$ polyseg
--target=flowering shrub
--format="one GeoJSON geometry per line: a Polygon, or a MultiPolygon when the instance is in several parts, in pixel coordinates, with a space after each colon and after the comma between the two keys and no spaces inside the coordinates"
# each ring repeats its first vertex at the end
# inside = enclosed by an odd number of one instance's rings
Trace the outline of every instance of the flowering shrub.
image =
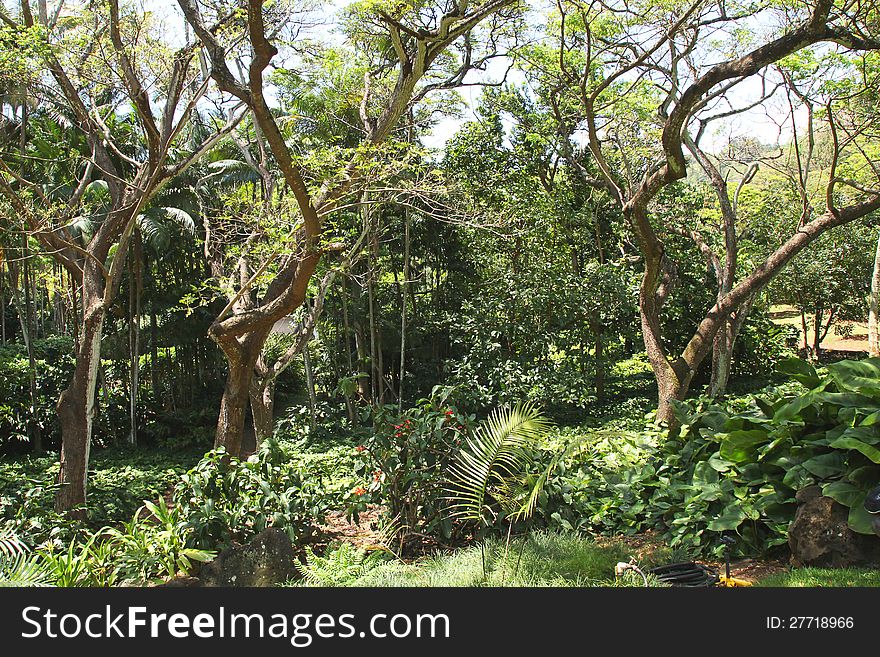
{"type": "Polygon", "coordinates": [[[420,400],[415,407],[401,412],[396,406],[385,406],[377,409],[374,416],[375,433],[363,444],[354,448],[357,459],[356,471],[362,482],[351,492],[350,514],[355,517],[371,502],[385,505],[391,519],[402,529],[404,543],[416,538],[443,541],[454,540],[456,528],[449,514],[444,485],[448,466],[457,452],[474,418],[461,413],[442,396],[420,400]]]}

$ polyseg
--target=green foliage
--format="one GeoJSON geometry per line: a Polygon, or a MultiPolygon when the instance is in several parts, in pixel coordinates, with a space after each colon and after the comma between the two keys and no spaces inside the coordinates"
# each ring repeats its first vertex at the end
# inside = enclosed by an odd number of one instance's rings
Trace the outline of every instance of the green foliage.
{"type": "Polygon", "coordinates": [[[191,528],[182,521],[180,508],[174,506],[168,507],[163,497],[158,499],[158,503],[148,502],[121,529],[107,528],[100,534],[102,541],[99,546],[115,554],[114,561],[116,575],[122,584],[138,584],[189,572],[194,562],[207,562],[214,558],[216,552],[186,547],[191,528]]]}
{"type": "Polygon", "coordinates": [[[535,451],[547,434],[550,424],[537,408],[528,404],[521,404],[514,407],[502,407],[494,410],[467,440],[458,453],[448,472],[452,516],[477,522],[485,526],[492,526],[505,518],[511,521],[529,516],[545,479],[542,475],[533,487],[528,486],[528,478],[535,460],[535,451]]]}
{"type": "Polygon", "coordinates": [[[387,554],[382,551],[367,551],[359,548],[350,543],[345,542],[329,545],[322,556],[317,555],[310,547],[306,548],[304,562],[297,563],[297,568],[303,578],[303,584],[310,586],[322,586],[331,587],[346,586],[365,575],[369,571],[388,560],[387,554]]]}
{"type": "Polygon", "coordinates": [[[179,574],[186,574],[191,570],[193,563],[210,561],[216,553],[186,547],[188,529],[181,523],[178,508],[167,506],[161,497],[157,503],[146,502],[129,521],[122,524],[121,528],[105,527],[81,540],[73,540],[64,548],[51,541],[37,552],[51,575],[55,585],[61,587],[104,587],[124,585],[140,586],[161,581],[179,574]]]}
{"type": "Polygon", "coordinates": [[[104,450],[95,450],[91,459],[89,477],[90,483],[87,505],[90,520],[83,526],[72,523],[53,511],[58,466],[57,456],[19,458],[15,460],[0,460],[0,519],[12,520],[19,529],[20,534],[28,536],[30,543],[37,545],[52,540],[68,545],[83,530],[95,531],[104,526],[122,522],[131,518],[146,499],[157,499],[173,488],[179,477],[198,457],[196,453],[178,450],[174,451],[158,450],[147,452],[118,448],[104,450]]]}
{"type": "Polygon", "coordinates": [[[9,525],[2,525],[0,529],[0,587],[24,587],[45,585],[50,583],[50,574],[44,564],[34,555],[30,554],[30,548],[9,525]]]}
{"type": "Polygon", "coordinates": [[[286,532],[295,543],[309,537],[315,523],[322,521],[330,500],[324,489],[324,482],[290,460],[284,450],[275,441],[267,441],[256,454],[243,461],[235,457],[229,457],[223,448],[212,450],[193,468],[182,477],[174,490],[174,501],[179,510],[183,525],[188,531],[188,546],[213,549],[244,542],[267,527],[274,527],[286,532]]]}
{"type": "Polygon", "coordinates": [[[350,512],[355,518],[369,500],[387,504],[389,517],[399,523],[406,543],[409,537],[428,537],[434,540],[456,540],[457,528],[449,511],[444,488],[445,474],[450,467],[475,417],[461,414],[447,399],[452,390],[437,388],[431,399],[423,399],[414,407],[403,412],[392,406],[379,407],[374,414],[374,433],[354,450],[360,457],[355,469],[364,482],[353,491],[350,512]]]}
{"type": "Polygon", "coordinates": [[[34,341],[36,361],[35,382],[38,393],[36,407],[32,409],[29,382],[30,364],[24,345],[9,343],[0,349],[0,448],[29,440],[29,425],[36,422],[47,444],[61,436],[55,409],[58,397],[66,385],[73,371],[72,344],[68,339],[53,338],[45,341],[34,341]]]}
{"type": "Polygon", "coordinates": [[[720,553],[719,537],[724,531],[739,534],[741,551],[756,554],[786,542],[788,526],[794,515],[796,491],[811,484],[821,485],[823,493],[850,509],[849,522],[854,531],[871,534],[870,520],[862,505],[866,493],[880,481],[880,358],[831,364],[822,376],[807,363],[793,359],[782,363],[780,368],[800,382],[755,398],[748,406],[733,401],[725,407],[704,399],[680,406],[683,424],[679,434],[670,436],[661,430],[647,431],[637,441],[623,437],[614,442],[595,441],[571,463],[565,463],[546,486],[546,498],[539,499],[538,513],[552,525],[627,533],[660,528],[672,547],[682,547],[694,554],[720,553]]]}

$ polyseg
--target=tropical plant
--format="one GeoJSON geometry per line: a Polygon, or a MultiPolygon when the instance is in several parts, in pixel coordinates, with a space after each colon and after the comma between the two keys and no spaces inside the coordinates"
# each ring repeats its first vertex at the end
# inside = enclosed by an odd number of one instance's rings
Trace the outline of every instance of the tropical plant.
{"type": "Polygon", "coordinates": [[[538,490],[547,477],[541,476],[532,488],[527,488],[528,476],[535,461],[536,450],[552,425],[536,406],[526,403],[510,407],[506,406],[495,409],[470,438],[469,436],[450,467],[448,488],[453,517],[478,522],[485,527],[495,526],[502,518],[512,521],[528,517],[532,513],[538,490]]]}
{"type": "Polygon", "coordinates": [[[51,574],[37,556],[31,553],[29,547],[17,534],[10,525],[0,527],[0,587],[18,587],[43,586],[52,584],[51,574]]]}
{"type": "Polygon", "coordinates": [[[286,532],[295,544],[310,535],[315,525],[324,518],[331,497],[324,490],[325,481],[320,477],[307,476],[304,468],[294,462],[274,440],[265,442],[257,453],[245,460],[229,456],[222,447],[211,451],[192,469],[183,476],[174,491],[173,498],[180,514],[180,525],[187,533],[187,547],[214,549],[244,542],[269,526],[286,532]]]}
{"type": "Polygon", "coordinates": [[[363,480],[352,492],[349,514],[356,518],[369,501],[386,505],[388,518],[399,522],[404,547],[412,539],[439,541],[453,541],[459,538],[446,504],[443,479],[467,433],[467,427],[475,418],[461,413],[450,401],[452,389],[437,386],[430,398],[421,399],[414,407],[401,412],[393,404],[377,408],[374,414],[375,431],[355,451],[359,458],[355,471],[363,480]]]}

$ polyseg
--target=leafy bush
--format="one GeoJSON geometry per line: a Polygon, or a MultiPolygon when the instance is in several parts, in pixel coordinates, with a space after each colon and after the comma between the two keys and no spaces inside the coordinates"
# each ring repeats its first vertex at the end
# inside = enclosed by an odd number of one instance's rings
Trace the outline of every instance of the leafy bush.
{"type": "Polygon", "coordinates": [[[387,505],[389,516],[399,524],[404,535],[417,535],[438,540],[454,540],[456,529],[447,508],[444,476],[467,433],[467,425],[474,421],[474,416],[465,416],[448,404],[449,389],[436,389],[432,399],[421,399],[415,407],[402,412],[390,405],[378,408],[374,416],[375,432],[354,450],[360,457],[355,470],[362,478],[362,484],[353,490],[349,513],[356,518],[370,501],[387,505]]]}
{"type": "Polygon", "coordinates": [[[823,493],[850,509],[849,522],[854,531],[871,534],[870,519],[862,507],[866,493],[880,481],[880,358],[830,364],[822,377],[808,363],[794,359],[783,361],[779,368],[799,383],[770,390],[767,398],[754,398],[747,407],[736,401],[725,407],[703,399],[679,406],[683,426],[676,436],[650,428],[640,435],[596,440],[576,458],[563,463],[545,487],[536,512],[551,526],[631,533],[651,528],[661,528],[672,547],[681,546],[696,554],[719,553],[721,532],[737,532],[743,551],[758,552],[786,543],[788,526],[794,515],[796,491],[811,484],[821,485],[823,493]]]}
{"type": "Polygon", "coordinates": [[[145,500],[157,499],[173,488],[182,473],[199,458],[194,452],[162,451],[145,452],[122,448],[95,450],[90,463],[87,505],[90,520],[85,524],[72,523],[55,513],[53,508],[58,468],[57,456],[29,457],[0,461],[0,519],[12,520],[21,535],[27,536],[34,546],[50,540],[66,545],[87,530],[96,531],[104,526],[123,522],[131,518],[145,500]]]}
{"type": "Polygon", "coordinates": [[[144,585],[189,572],[194,561],[205,562],[213,559],[215,553],[186,547],[187,530],[180,521],[178,508],[166,506],[164,499],[160,498],[158,503],[146,502],[122,528],[105,527],[81,540],[72,540],[65,549],[53,541],[43,546],[37,553],[56,587],[106,587],[120,585],[144,585]]]}
{"type": "Polygon", "coordinates": [[[174,502],[180,509],[182,525],[190,531],[188,545],[200,548],[218,548],[246,541],[267,527],[273,527],[285,531],[295,543],[310,535],[315,522],[322,520],[329,506],[329,499],[323,488],[323,479],[311,475],[290,461],[284,450],[274,441],[266,441],[257,453],[244,461],[228,456],[223,448],[211,451],[192,469],[183,476],[174,491],[174,502]]]}
{"type": "Polygon", "coordinates": [[[54,338],[49,340],[38,340],[34,342],[36,361],[35,381],[38,393],[36,406],[32,409],[29,382],[30,364],[25,347],[19,344],[9,343],[0,349],[0,448],[9,448],[20,442],[28,442],[28,425],[35,420],[43,435],[45,444],[49,446],[60,438],[60,430],[55,409],[58,397],[66,385],[73,371],[72,342],[66,339],[54,338]]]}

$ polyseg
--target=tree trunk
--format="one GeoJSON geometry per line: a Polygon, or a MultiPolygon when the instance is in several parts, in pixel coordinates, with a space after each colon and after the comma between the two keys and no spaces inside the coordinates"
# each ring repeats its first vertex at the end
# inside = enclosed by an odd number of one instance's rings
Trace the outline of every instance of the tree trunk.
{"type": "Polygon", "coordinates": [[[813,357],[816,362],[820,361],[821,357],[821,335],[822,321],[824,313],[823,310],[817,310],[814,314],[814,320],[813,353],[813,357]]]}
{"type": "Polygon", "coordinates": [[[257,451],[266,440],[271,438],[274,432],[274,398],[275,378],[268,379],[255,375],[251,384],[250,402],[254,425],[257,451]]]}
{"type": "Polygon", "coordinates": [[[101,301],[88,294],[84,288],[83,299],[84,313],[74,373],[69,386],[62,393],[56,406],[62,429],[62,443],[58,481],[60,486],[56,495],[55,508],[58,512],[70,511],[72,516],[80,518],[85,517],[87,474],[93,421],[95,414],[95,396],[100,358],[100,350],[105,310],[101,301]]]}
{"type": "Polygon", "coordinates": [[[150,351],[150,380],[154,403],[158,404],[161,395],[159,362],[158,351],[158,334],[157,319],[155,307],[151,307],[150,316],[150,351]]]}
{"type": "Polygon", "coordinates": [[[871,285],[868,322],[869,355],[873,357],[880,356],[880,326],[878,326],[878,313],[880,313],[880,235],[878,235],[871,285]]]}
{"type": "Polygon", "coordinates": [[[604,403],[605,397],[606,365],[604,355],[604,336],[601,330],[597,330],[595,336],[595,377],[594,381],[597,400],[599,404],[604,403]]]}
{"type": "Polygon", "coordinates": [[[403,277],[401,299],[401,328],[400,351],[400,360],[398,390],[398,401],[402,409],[403,401],[405,370],[405,365],[407,318],[407,291],[409,286],[410,270],[410,252],[411,248],[410,229],[411,219],[409,209],[405,209],[404,238],[404,250],[403,277]]]}
{"type": "Polygon", "coordinates": [[[714,398],[724,394],[728,383],[732,365],[733,352],[736,336],[732,322],[729,320],[722,323],[722,326],[714,338],[712,356],[712,369],[709,387],[709,396],[714,398]]]}
{"type": "Polygon", "coordinates": [[[36,385],[36,362],[33,342],[35,322],[33,304],[33,285],[31,265],[28,252],[27,237],[23,236],[23,254],[24,258],[22,266],[25,297],[25,315],[21,318],[24,338],[29,361],[29,392],[31,405],[30,410],[30,430],[34,453],[40,455],[43,451],[42,436],[36,411],[38,399],[36,385]]]}
{"type": "Polygon", "coordinates": [[[242,337],[240,341],[233,339],[231,343],[225,342],[220,343],[227,360],[228,371],[226,383],[222,397],[214,444],[215,448],[224,447],[230,456],[240,456],[247,407],[250,401],[250,388],[256,362],[265,338],[261,330],[261,335],[250,333],[242,337]]]}
{"type": "Polygon", "coordinates": [[[317,401],[316,397],[314,376],[308,344],[306,343],[303,348],[303,356],[307,390],[309,398],[310,416],[310,428],[313,433],[316,429],[317,425],[316,414],[316,407],[317,401]]]}
{"type": "Polygon", "coordinates": [[[224,447],[230,456],[239,456],[241,448],[247,405],[249,401],[249,385],[254,365],[238,358],[230,358],[227,354],[228,373],[226,383],[222,397],[214,445],[215,448],[224,447]]]}
{"type": "Polygon", "coordinates": [[[713,341],[712,364],[712,370],[709,388],[709,395],[714,398],[724,394],[728,383],[732,368],[732,359],[736,342],[743,326],[750,313],[754,303],[755,295],[744,301],[738,310],[721,323],[720,327],[713,341]]]}
{"type": "Polygon", "coordinates": [[[136,230],[133,237],[134,254],[130,260],[129,333],[130,375],[130,424],[129,443],[134,447],[137,443],[137,402],[139,385],[140,345],[140,308],[143,284],[142,271],[142,248],[139,234],[136,230]]]}

